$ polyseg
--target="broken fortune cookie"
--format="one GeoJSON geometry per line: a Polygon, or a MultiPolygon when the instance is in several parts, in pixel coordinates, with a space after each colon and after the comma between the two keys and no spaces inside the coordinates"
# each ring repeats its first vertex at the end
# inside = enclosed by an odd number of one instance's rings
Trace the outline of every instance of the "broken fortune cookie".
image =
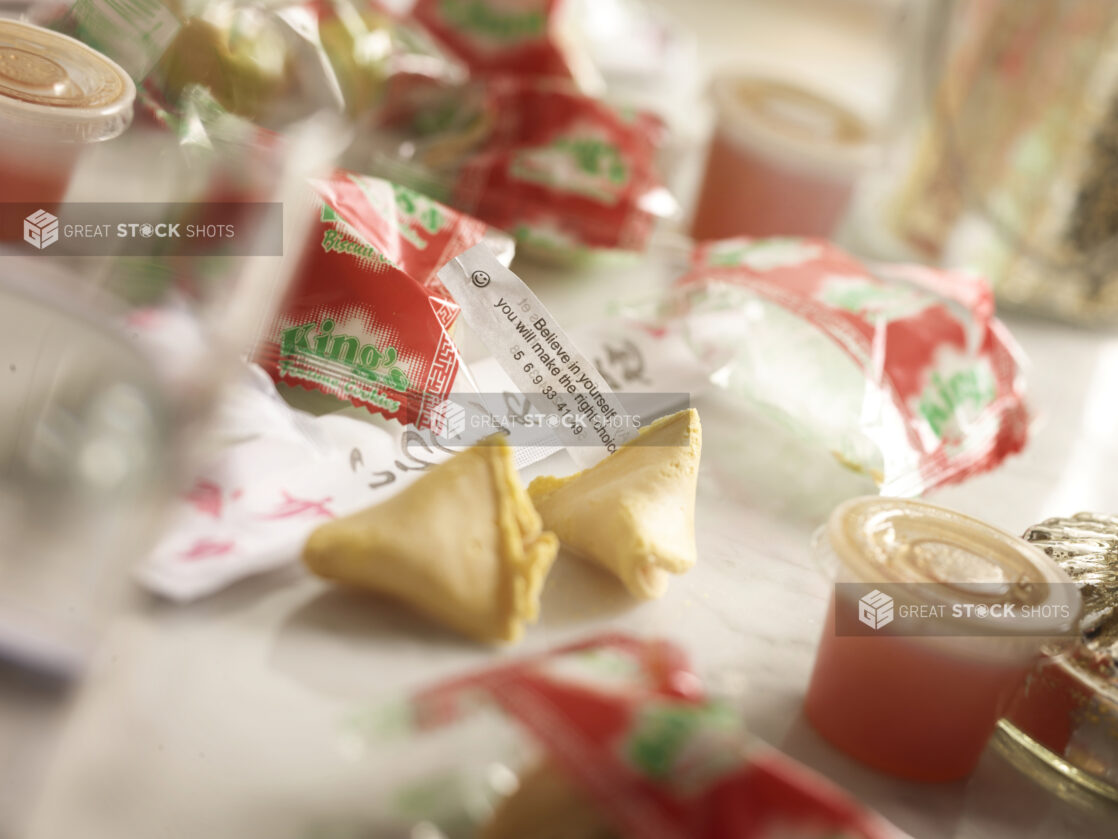
{"type": "Polygon", "coordinates": [[[388,595],[405,602],[436,621],[482,641],[515,640],[521,636],[524,622],[536,620],[540,590],[559,547],[556,535],[542,530],[541,520],[519,480],[510,448],[499,438],[491,438],[452,457],[385,502],[321,526],[309,536],[302,558],[311,571],[322,577],[388,595]]]}
{"type": "Polygon", "coordinates": [[[568,478],[542,477],[531,482],[528,491],[547,528],[555,532],[564,546],[613,572],[637,598],[655,598],[664,593],[670,574],[683,574],[695,564],[694,507],[701,448],[701,428],[697,411],[690,409],[657,420],[601,462],[568,478]]]}

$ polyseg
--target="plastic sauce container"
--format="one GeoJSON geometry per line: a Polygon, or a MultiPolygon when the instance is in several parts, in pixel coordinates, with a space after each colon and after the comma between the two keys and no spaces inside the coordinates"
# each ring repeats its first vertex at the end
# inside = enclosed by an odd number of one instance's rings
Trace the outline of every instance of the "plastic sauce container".
{"type": "Polygon", "coordinates": [[[857,180],[873,157],[867,122],[840,103],[792,83],[759,77],[720,77],[712,87],[717,118],[691,232],[696,239],[779,235],[830,236],[844,213],[857,180]]]}
{"type": "Polygon", "coordinates": [[[815,538],[818,557],[835,570],[836,583],[805,704],[808,720],[833,745],[873,768],[906,779],[933,782],[957,780],[971,773],[1004,710],[1045,646],[1073,636],[1081,606],[1077,588],[1050,558],[1024,541],[967,516],[921,502],[875,497],[850,500],[837,508],[815,538]]]}
{"type": "Polygon", "coordinates": [[[0,201],[34,203],[50,208],[58,203],[65,194],[76,163],[88,144],[115,138],[131,124],[136,89],[131,78],[112,60],[77,40],[37,26],[17,21],[0,20],[0,201]]]}

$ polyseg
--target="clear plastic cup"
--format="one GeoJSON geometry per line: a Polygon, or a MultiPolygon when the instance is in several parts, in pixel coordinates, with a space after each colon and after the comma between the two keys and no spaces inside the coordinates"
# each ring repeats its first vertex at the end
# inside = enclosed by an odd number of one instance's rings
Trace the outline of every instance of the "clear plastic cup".
{"type": "Polygon", "coordinates": [[[805,704],[808,720],[832,744],[869,766],[898,777],[927,782],[945,782],[965,777],[974,769],[998,720],[1045,647],[1053,648],[1061,637],[1071,641],[1082,604],[1074,584],[1050,558],[1027,543],[975,519],[922,502],[868,496],[839,505],[816,537],[816,553],[835,573],[836,583],[805,704]]]}
{"type": "Polygon", "coordinates": [[[842,104],[793,83],[760,77],[722,76],[712,86],[717,119],[691,231],[695,239],[780,235],[829,236],[843,215],[856,182],[871,159],[870,128],[864,120],[842,104]]]}
{"type": "Polygon", "coordinates": [[[62,200],[80,155],[89,144],[109,140],[121,134],[131,123],[136,90],[132,79],[112,60],[73,38],[27,23],[0,19],[0,202],[35,203],[48,210],[62,200]]]}
{"type": "MultiPolygon", "coordinates": [[[[97,305],[105,300],[74,291],[75,278],[39,258],[10,256],[0,248],[0,355],[3,359],[4,397],[0,402],[0,528],[6,535],[0,551],[0,662],[10,660],[61,676],[80,671],[93,647],[97,633],[124,593],[128,565],[151,542],[182,466],[172,393],[143,347],[97,305]]],[[[5,697],[0,683],[0,707],[5,697]]]]}

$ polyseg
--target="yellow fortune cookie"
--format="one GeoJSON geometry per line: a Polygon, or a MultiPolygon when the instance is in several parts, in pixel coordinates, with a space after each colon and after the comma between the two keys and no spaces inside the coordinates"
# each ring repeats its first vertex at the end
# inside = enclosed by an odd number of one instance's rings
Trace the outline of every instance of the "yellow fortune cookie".
{"type": "Polygon", "coordinates": [[[516,791],[498,804],[490,820],[481,830],[479,839],[617,839],[618,835],[598,813],[584,792],[551,763],[542,763],[521,775],[516,791]]]}
{"type": "Polygon", "coordinates": [[[195,16],[186,20],[159,61],[154,73],[173,102],[181,96],[189,85],[202,85],[228,111],[255,120],[265,119],[292,82],[292,67],[282,32],[268,27],[255,20],[252,9],[246,8],[232,12],[232,18],[216,23],[195,16]]]}
{"type": "Polygon", "coordinates": [[[547,528],[555,532],[564,546],[614,573],[636,597],[655,598],[664,593],[670,574],[683,574],[695,564],[694,507],[701,448],[701,428],[697,411],[690,409],[657,420],[599,464],[565,478],[542,477],[532,481],[528,491],[547,528]]]}
{"type": "Polygon", "coordinates": [[[392,498],[376,506],[320,526],[309,536],[302,558],[311,571],[322,577],[394,597],[446,626],[482,641],[515,640],[521,636],[524,623],[536,620],[540,590],[558,550],[557,536],[542,529],[542,523],[516,473],[511,450],[500,438],[491,438],[445,461],[392,498]]]}

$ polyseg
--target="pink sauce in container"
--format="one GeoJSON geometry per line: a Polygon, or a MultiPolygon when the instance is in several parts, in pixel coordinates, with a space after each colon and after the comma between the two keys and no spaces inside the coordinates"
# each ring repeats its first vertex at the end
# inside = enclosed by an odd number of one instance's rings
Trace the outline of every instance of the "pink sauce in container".
{"type": "Polygon", "coordinates": [[[789,82],[756,77],[722,76],[713,83],[716,122],[691,233],[697,240],[747,236],[795,235],[829,237],[843,215],[856,181],[871,159],[870,131],[863,119],[839,103],[789,82]]]}
{"type": "Polygon", "coordinates": [[[1075,585],[1049,557],[1024,541],[970,517],[922,502],[869,496],[840,504],[815,539],[819,558],[835,569],[836,582],[805,703],[807,718],[826,740],[860,761],[885,773],[912,780],[938,782],[960,779],[971,773],[1003,712],[1044,649],[1054,649],[1060,637],[1072,641],[1081,606],[1075,585]]]}
{"type": "Polygon", "coordinates": [[[78,159],[89,144],[111,139],[122,133],[132,121],[135,92],[133,80],[113,61],[78,40],[34,25],[16,21],[0,20],[0,202],[35,203],[48,210],[62,201],[78,159]]]}

